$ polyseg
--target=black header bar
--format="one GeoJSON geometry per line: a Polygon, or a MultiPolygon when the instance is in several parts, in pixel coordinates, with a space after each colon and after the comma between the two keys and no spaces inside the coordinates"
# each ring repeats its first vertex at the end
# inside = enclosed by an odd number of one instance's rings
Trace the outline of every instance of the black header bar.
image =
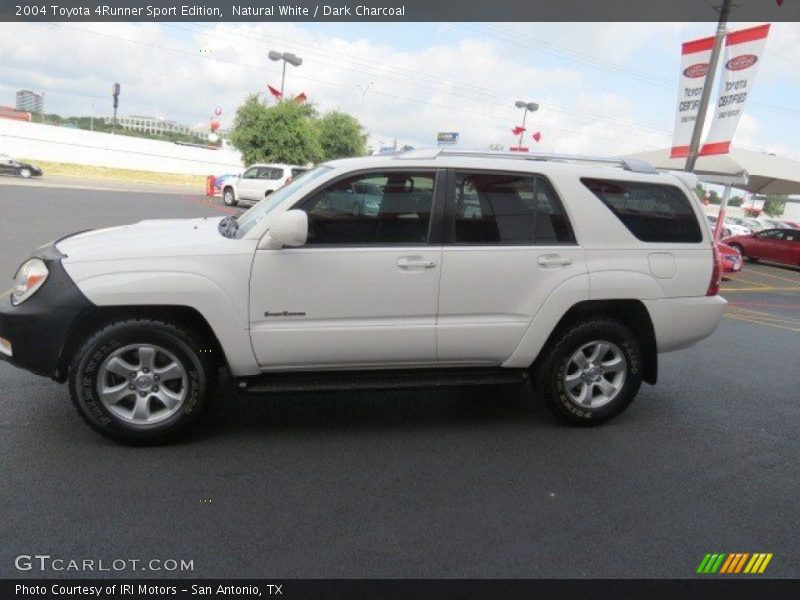
{"type": "MultiPolygon", "coordinates": [[[[297,22],[308,21],[331,22],[625,22],[715,22],[718,16],[714,7],[721,0],[564,0],[326,0],[301,0],[281,1],[265,0],[0,0],[0,21],[188,21],[297,22]]],[[[737,0],[729,21],[754,22],[800,21],[800,0],[754,0],[737,0]]]]}

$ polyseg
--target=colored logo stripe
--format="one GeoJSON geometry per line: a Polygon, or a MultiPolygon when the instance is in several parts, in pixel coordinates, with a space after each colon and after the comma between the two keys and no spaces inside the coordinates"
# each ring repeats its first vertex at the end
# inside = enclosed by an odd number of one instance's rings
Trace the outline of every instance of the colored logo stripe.
{"type": "Polygon", "coordinates": [[[696,570],[697,574],[712,574],[716,573],[725,574],[737,574],[741,573],[750,574],[762,574],[773,557],[773,553],[707,553],[696,570]]]}

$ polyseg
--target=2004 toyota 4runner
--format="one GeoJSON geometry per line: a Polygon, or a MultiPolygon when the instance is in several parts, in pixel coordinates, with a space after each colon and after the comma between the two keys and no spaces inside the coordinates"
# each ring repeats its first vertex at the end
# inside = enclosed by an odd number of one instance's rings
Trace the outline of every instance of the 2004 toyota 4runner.
{"type": "Polygon", "coordinates": [[[241,392],[487,384],[532,381],[534,392],[562,418],[574,424],[597,424],[620,414],[633,399],[642,382],[656,383],[658,354],[687,347],[714,332],[726,305],[718,295],[719,266],[690,175],[659,173],[645,164],[624,160],[435,150],[328,162],[309,171],[237,217],[142,221],[136,224],[74,234],[36,251],[17,271],[14,287],[0,300],[0,359],[68,384],[73,403],[89,425],[106,436],[133,444],[171,439],[197,421],[212,398],[221,367],[241,392]]]}

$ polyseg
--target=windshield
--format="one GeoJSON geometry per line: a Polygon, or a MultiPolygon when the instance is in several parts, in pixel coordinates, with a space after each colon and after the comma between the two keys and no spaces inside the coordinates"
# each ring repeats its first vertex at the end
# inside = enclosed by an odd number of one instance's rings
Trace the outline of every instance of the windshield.
{"type": "Polygon", "coordinates": [[[241,215],[237,219],[236,237],[241,238],[259,222],[271,211],[299,189],[308,184],[311,180],[319,178],[331,170],[331,167],[325,166],[320,166],[301,174],[286,185],[275,191],[241,215]]]}

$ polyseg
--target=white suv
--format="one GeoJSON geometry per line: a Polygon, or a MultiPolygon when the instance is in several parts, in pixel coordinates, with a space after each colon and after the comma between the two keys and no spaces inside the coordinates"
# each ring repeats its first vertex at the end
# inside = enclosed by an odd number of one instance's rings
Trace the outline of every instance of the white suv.
{"type": "Polygon", "coordinates": [[[226,179],[223,184],[222,195],[224,203],[229,206],[235,206],[241,201],[256,202],[261,200],[287,183],[308,171],[308,167],[296,165],[274,164],[255,164],[248,168],[236,178],[226,179]]]}
{"type": "Polygon", "coordinates": [[[560,417],[574,424],[599,424],[624,411],[643,382],[656,383],[658,354],[684,348],[713,333],[727,304],[718,294],[719,267],[691,175],[658,173],[648,165],[621,160],[549,156],[544,157],[436,150],[329,162],[316,167],[236,218],[143,221],[137,224],[75,234],[40,249],[17,272],[15,289],[0,303],[0,359],[68,384],[73,402],[90,426],[109,437],[134,444],[174,438],[197,420],[213,397],[220,367],[243,394],[288,390],[376,388],[533,382],[533,389],[560,417]],[[369,209],[353,211],[356,201],[369,209]]]}

